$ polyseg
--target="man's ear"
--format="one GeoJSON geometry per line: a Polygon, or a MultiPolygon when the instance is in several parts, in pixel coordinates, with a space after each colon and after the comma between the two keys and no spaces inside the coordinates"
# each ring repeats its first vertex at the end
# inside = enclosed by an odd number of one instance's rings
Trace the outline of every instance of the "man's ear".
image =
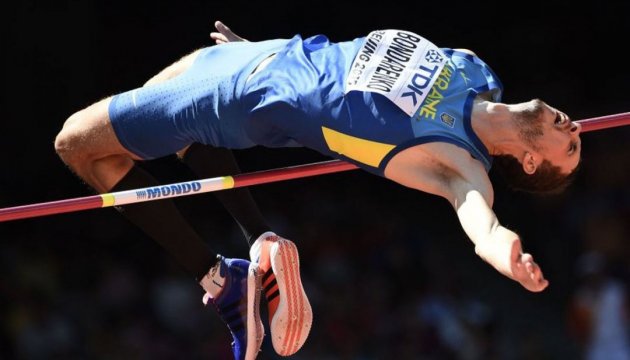
{"type": "Polygon", "coordinates": [[[529,152],[525,152],[525,153],[522,159],[522,163],[523,169],[526,174],[531,175],[535,173],[537,168],[537,166],[533,155],[529,152]]]}

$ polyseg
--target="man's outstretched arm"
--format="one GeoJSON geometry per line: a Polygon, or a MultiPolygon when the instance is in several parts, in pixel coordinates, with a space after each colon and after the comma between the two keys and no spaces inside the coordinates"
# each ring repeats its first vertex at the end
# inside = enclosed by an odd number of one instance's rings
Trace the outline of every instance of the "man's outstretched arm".
{"type": "Polygon", "coordinates": [[[482,164],[471,157],[465,151],[448,144],[435,144],[428,146],[415,146],[402,151],[392,158],[386,168],[385,174],[387,178],[405,186],[443,197],[449,201],[456,211],[462,227],[475,246],[476,253],[501,273],[520,283],[529,290],[538,292],[544,290],[548,284],[531,255],[522,253],[521,242],[519,236],[501,225],[492,209],[493,199],[492,185],[482,164]]]}
{"type": "Polygon", "coordinates": [[[483,259],[500,272],[518,282],[527,289],[534,292],[540,292],[548,286],[548,282],[544,277],[540,268],[531,255],[523,252],[520,237],[512,231],[500,225],[498,218],[491,208],[493,199],[492,187],[488,178],[483,174],[471,180],[461,178],[453,179],[450,186],[450,200],[455,209],[464,230],[475,245],[475,252],[483,259]]]}

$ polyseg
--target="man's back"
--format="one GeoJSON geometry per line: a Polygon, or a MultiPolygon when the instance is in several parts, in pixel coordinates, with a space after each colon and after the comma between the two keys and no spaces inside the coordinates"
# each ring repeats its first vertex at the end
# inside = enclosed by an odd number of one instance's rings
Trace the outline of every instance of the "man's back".
{"type": "MultiPolygon", "coordinates": [[[[491,163],[489,154],[472,129],[470,119],[474,99],[480,91],[494,94],[494,100],[499,100],[501,91],[500,82],[488,67],[478,58],[468,53],[444,49],[447,60],[441,72],[435,74],[435,81],[415,115],[411,116],[401,110],[400,106],[381,94],[364,91],[344,92],[354,56],[362,51],[363,39],[337,44],[328,42],[323,36],[303,40],[295,37],[289,46],[247,84],[245,98],[246,106],[251,109],[248,133],[256,143],[268,146],[283,146],[296,142],[327,155],[352,162],[372,173],[383,175],[390,159],[400,151],[415,145],[436,142],[444,142],[461,148],[480,161],[487,172],[491,163]]],[[[389,60],[389,70],[400,66],[400,61],[385,58],[384,63],[389,60]]]]}

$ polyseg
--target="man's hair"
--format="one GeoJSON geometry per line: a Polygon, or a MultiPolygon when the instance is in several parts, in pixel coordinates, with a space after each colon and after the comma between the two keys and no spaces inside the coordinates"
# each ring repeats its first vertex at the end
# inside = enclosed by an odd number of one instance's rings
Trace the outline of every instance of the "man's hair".
{"type": "Polygon", "coordinates": [[[508,186],[515,190],[544,195],[558,194],[565,190],[573,181],[577,172],[579,166],[568,174],[564,174],[558,166],[554,166],[548,160],[544,160],[533,174],[528,174],[524,171],[521,163],[514,157],[510,155],[500,155],[494,157],[493,165],[505,180],[508,186]]]}

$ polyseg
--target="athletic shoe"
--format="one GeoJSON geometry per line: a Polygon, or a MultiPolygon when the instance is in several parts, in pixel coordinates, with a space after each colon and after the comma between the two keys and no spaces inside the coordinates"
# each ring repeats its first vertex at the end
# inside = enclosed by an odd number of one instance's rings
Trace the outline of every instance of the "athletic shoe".
{"type": "Polygon", "coordinates": [[[260,316],[259,309],[260,304],[261,274],[258,265],[242,259],[228,259],[218,255],[219,263],[219,275],[225,279],[222,290],[215,300],[207,292],[203,299],[204,304],[213,303],[219,315],[227,325],[233,337],[232,348],[235,360],[254,360],[260,350],[264,335],[264,330],[260,316]]]}
{"type": "Polygon", "coordinates": [[[313,317],[312,309],[303,287],[300,276],[299,259],[297,248],[294,243],[271,232],[266,232],[257,239],[250,250],[250,257],[254,262],[258,262],[262,273],[262,281],[263,291],[268,305],[269,321],[273,347],[278,354],[284,356],[293,355],[303,346],[310,332],[313,317]]]}

